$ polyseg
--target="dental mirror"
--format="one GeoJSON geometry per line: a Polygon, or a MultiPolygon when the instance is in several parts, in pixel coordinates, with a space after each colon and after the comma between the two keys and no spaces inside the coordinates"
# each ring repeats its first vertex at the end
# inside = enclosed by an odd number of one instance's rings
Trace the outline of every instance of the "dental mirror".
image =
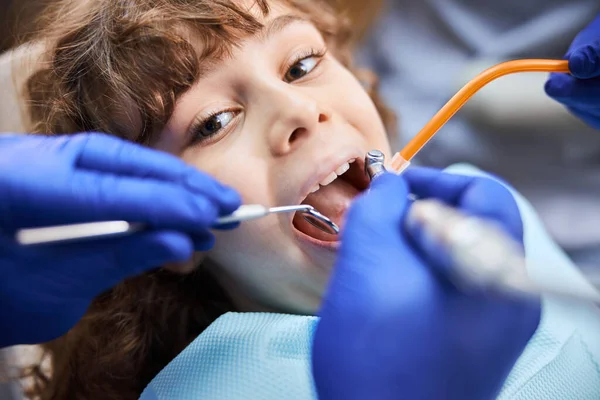
{"type": "Polygon", "coordinates": [[[303,218],[312,225],[317,228],[329,234],[335,235],[339,234],[339,227],[335,223],[312,207],[301,211],[303,218]]]}
{"type": "MultiPolygon", "coordinates": [[[[16,241],[22,245],[35,245],[101,239],[112,237],[128,235],[143,230],[144,226],[137,223],[125,221],[102,221],[97,222],[25,229],[19,230],[15,236],[16,241]]],[[[243,205],[232,214],[219,218],[215,226],[225,225],[260,218],[275,213],[297,212],[301,214],[305,220],[315,227],[327,233],[335,235],[339,233],[339,227],[327,217],[320,213],[312,206],[306,204],[268,208],[258,204],[243,205]]]]}

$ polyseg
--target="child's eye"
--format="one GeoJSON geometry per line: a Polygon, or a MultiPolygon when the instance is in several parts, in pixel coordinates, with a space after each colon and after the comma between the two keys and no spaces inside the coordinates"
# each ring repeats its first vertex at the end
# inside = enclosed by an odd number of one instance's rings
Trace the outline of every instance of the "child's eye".
{"type": "Polygon", "coordinates": [[[315,57],[311,57],[299,61],[291,67],[288,70],[285,76],[285,81],[290,82],[300,79],[312,71],[317,64],[317,61],[315,57]]]}
{"type": "Polygon", "coordinates": [[[238,112],[231,110],[220,111],[211,115],[195,124],[192,129],[192,140],[196,142],[211,138],[219,133],[223,129],[227,127],[236,116],[238,112]]]}
{"type": "Polygon", "coordinates": [[[289,67],[284,77],[284,80],[289,83],[297,80],[309,74],[319,63],[326,53],[323,51],[318,52],[318,51],[311,50],[309,54],[302,55],[289,67]]]}

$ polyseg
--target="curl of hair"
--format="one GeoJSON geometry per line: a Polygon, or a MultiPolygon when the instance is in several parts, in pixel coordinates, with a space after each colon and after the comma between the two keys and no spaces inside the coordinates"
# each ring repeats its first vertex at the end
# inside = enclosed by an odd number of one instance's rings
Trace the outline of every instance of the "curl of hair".
{"type": "MultiPolygon", "coordinates": [[[[258,31],[262,25],[251,13],[232,0],[55,0],[41,16],[38,42],[42,41],[46,50],[40,68],[27,80],[25,91],[32,132],[53,135],[92,131],[99,131],[148,145],[163,128],[171,116],[177,99],[191,87],[200,72],[202,58],[223,58],[244,37],[258,31]]],[[[36,380],[28,393],[30,397],[45,400],[80,399],[136,399],[154,376],[220,315],[234,308],[213,277],[201,268],[196,272],[183,276],[164,270],[158,270],[127,280],[94,300],[83,319],[65,335],[42,346],[52,361],[49,375],[36,365],[29,370],[36,380]]],[[[322,33],[332,52],[343,64],[352,69],[350,40],[352,36],[346,21],[319,0],[278,0],[306,15],[322,33]]],[[[394,118],[377,96],[375,75],[356,73],[364,82],[389,130],[393,132],[394,118]]],[[[255,0],[255,5],[264,16],[269,13],[268,0],[255,0]]]]}

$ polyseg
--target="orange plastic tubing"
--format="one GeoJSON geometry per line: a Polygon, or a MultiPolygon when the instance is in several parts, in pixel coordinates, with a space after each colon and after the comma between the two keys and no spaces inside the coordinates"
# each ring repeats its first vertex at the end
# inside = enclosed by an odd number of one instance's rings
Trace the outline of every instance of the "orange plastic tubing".
{"type": "Polygon", "coordinates": [[[409,162],[435,134],[473,95],[485,85],[498,78],[509,74],[523,72],[558,72],[569,73],[568,61],[564,60],[524,59],[504,62],[494,66],[482,72],[469,82],[446,103],[443,107],[398,154],[405,160],[409,162]]]}

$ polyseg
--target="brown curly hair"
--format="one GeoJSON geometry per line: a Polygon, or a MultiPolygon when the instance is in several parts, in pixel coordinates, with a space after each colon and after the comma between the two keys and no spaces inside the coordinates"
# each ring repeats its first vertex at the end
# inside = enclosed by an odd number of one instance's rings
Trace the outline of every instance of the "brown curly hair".
{"type": "MultiPolygon", "coordinates": [[[[46,50],[39,68],[27,81],[25,91],[32,132],[54,135],[90,131],[100,131],[149,146],[169,120],[177,99],[190,88],[198,76],[202,59],[224,57],[242,38],[260,31],[262,25],[251,13],[233,0],[60,0],[52,2],[40,21],[39,41],[43,42],[46,50]],[[201,52],[193,43],[199,40],[203,44],[201,52]]],[[[72,399],[136,399],[154,376],[220,315],[233,309],[231,302],[204,268],[200,268],[191,274],[180,275],[161,269],[128,280],[95,299],[82,320],[64,336],[42,346],[51,359],[51,374],[44,374],[38,365],[27,371],[36,378],[29,395],[43,400],[72,399]]],[[[350,39],[352,35],[345,20],[320,0],[277,0],[308,17],[323,35],[333,53],[343,64],[352,69],[350,39]]],[[[377,98],[374,75],[355,71],[367,87],[389,129],[393,132],[393,116],[377,98]]],[[[269,13],[269,0],[254,0],[262,16],[269,13]]]]}

